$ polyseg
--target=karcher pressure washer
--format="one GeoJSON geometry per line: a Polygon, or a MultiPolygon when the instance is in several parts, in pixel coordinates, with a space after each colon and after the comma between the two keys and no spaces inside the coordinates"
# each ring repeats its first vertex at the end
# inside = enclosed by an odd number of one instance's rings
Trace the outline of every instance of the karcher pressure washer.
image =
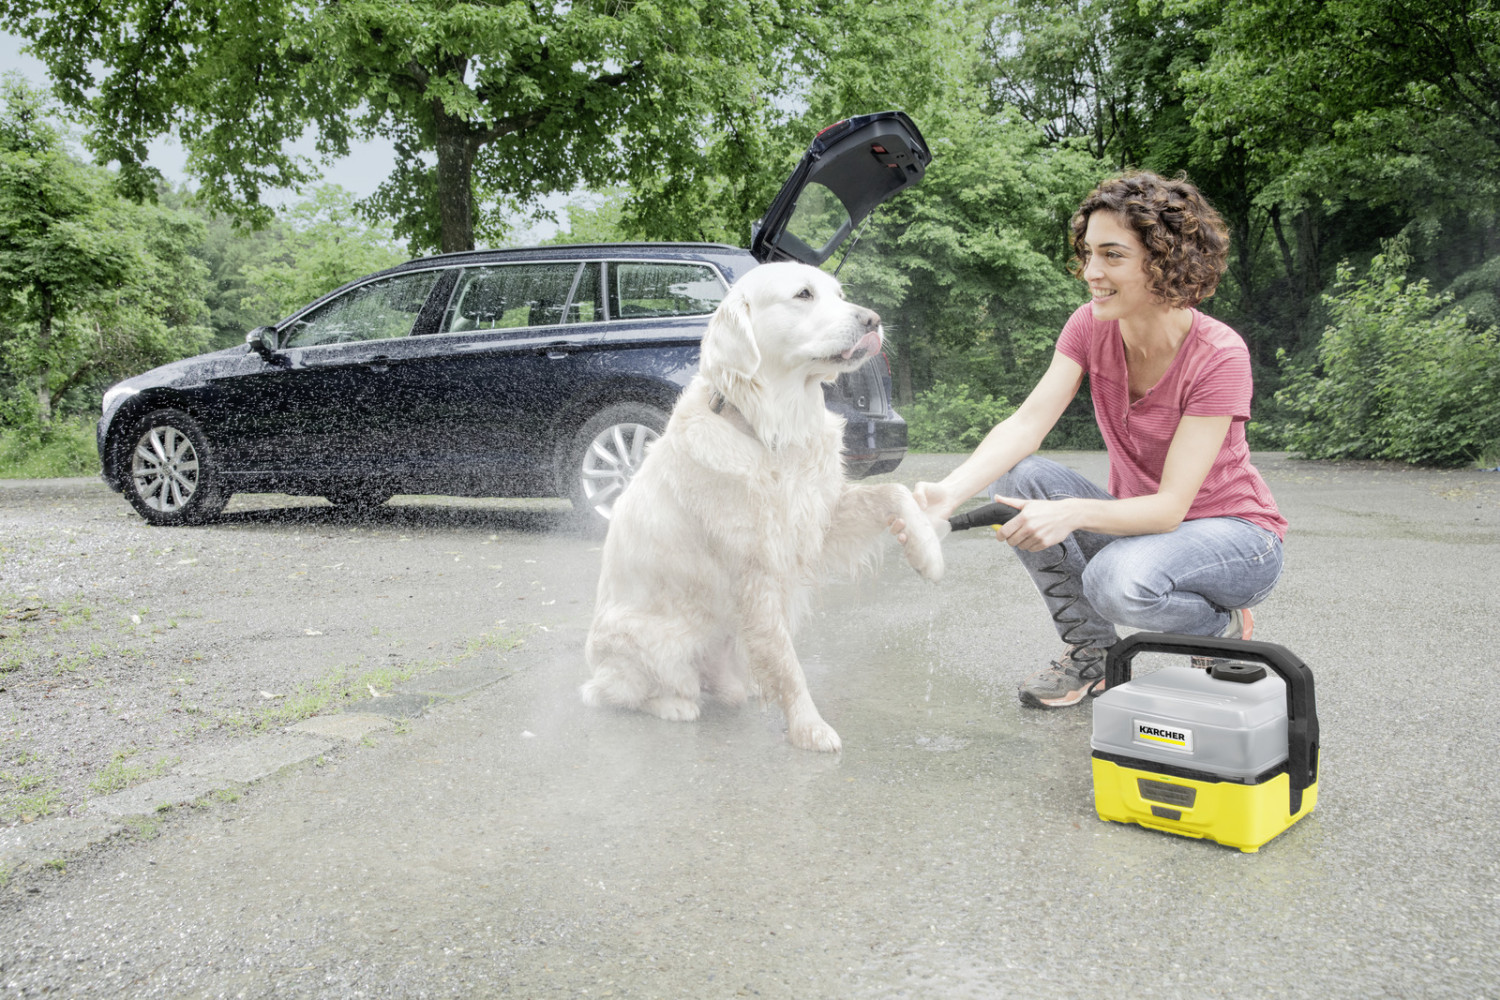
{"type": "MultiPolygon", "coordinates": [[[[1106,690],[1094,701],[1092,743],[1095,804],[1099,817],[1255,851],[1314,809],[1317,798],[1319,735],[1312,674],[1303,662],[1284,647],[1272,643],[1169,633],[1136,633],[1110,647],[1106,662],[1106,690]],[[1132,681],[1132,659],[1141,651],[1224,658],[1209,671],[1174,665],[1132,681]]],[[[1081,642],[1072,631],[1085,621],[1073,608],[1077,600],[1061,556],[1040,570],[1056,579],[1043,592],[1061,602],[1052,614],[1066,643],[1081,642]]],[[[1005,524],[1020,511],[996,501],[948,518],[952,530],[1005,524]]]]}
{"type": "Polygon", "coordinates": [[[1111,647],[1106,660],[1106,690],[1094,701],[1092,742],[1095,807],[1100,818],[1217,842],[1252,853],[1313,810],[1317,800],[1319,736],[1311,671],[1286,648],[1272,643],[1166,633],[1135,633],[1111,647]],[[1131,660],[1143,651],[1233,659],[1206,670],[1171,665],[1132,681],[1131,660]]]}

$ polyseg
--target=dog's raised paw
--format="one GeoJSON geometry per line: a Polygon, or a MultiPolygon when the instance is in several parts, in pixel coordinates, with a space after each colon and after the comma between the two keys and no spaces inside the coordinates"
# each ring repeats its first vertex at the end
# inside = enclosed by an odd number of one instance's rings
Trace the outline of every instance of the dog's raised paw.
{"type": "Polygon", "coordinates": [[[903,552],[909,564],[924,578],[935,583],[942,579],[945,568],[945,562],[941,544],[929,525],[924,521],[908,525],[907,539],[903,546],[903,552]]]}

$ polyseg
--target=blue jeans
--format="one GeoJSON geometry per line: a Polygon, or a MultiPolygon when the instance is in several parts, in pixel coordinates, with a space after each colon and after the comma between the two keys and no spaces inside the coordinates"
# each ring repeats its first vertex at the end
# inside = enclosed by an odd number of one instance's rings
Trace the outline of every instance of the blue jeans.
{"type": "MultiPolygon", "coordinates": [[[[1283,564],[1282,541],[1272,532],[1237,517],[1184,520],[1174,532],[1122,537],[1077,530],[1060,544],[1036,553],[1014,549],[1038,586],[1053,618],[1077,619],[1070,625],[1057,621],[1058,633],[1070,644],[1107,647],[1117,642],[1116,624],[1134,629],[1216,636],[1229,624],[1231,610],[1255,606],[1269,594],[1280,577],[1283,564]],[[1062,562],[1052,574],[1043,569],[1057,563],[1061,554],[1062,562]]],[[[1114,498],[1077,472],[1050,460],[1031,455],[990,486],[988,494],[1027,499],[1114,498]]]]}

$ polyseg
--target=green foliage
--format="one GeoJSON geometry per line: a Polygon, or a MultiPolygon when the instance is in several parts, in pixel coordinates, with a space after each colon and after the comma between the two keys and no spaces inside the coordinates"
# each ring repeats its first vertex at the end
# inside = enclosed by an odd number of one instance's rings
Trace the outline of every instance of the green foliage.
{"type": "Polygon", "coordinates": [[[12,74],[0,87],[0,280],[8,293],[0,299],[0,401],[7,423],[29,423],[45,429],[55,409],[77,391],[202,348],[208,331],[201,325],[203,269],[189,251],[201,237],[201,226],[188,215],[157,206],[139,206],[116,197],[109,172],[76,162],[65,149],[62,132],[49,120],[46,98],[12,74]]]}
{"type": "Polygon", "coordinates": [[[978,394],[967,384],[938,383],[904,408],[903,413],[908,425],[909,447],[913,452],[940,453],[972,451],[995,425],[1013,413],[1016,408],[1003,398],[998,399],[987,393],[978,394]]]}
{"type": "Polygon", "coordinates": [[[810,78],[811,56],[830,27],[858,15],[859,5],[733,0],[595,0],[539,5],[510,0],[345,0],[336,4],[296,4],[243,0],[175,4],[167,17],[156,0],[7,0],[5,24],[32,41],[31,50],[49,66],[64,102],[90,119],[89,143],[101,160],[121,163],[121,178],[141,195],[150,193],[152,170],[144,161],[145,142],[175,129],[209,206],[263,226],[273,215],[258,197],[266,187],[296,187],[316,178],[317,165],[289,149],[310,128],[323,161],[347,155],[352,140],[383,137],[397,148],[397,169],[365,207],[371,218],[388,218],[414,249],[462,250],[502,234],[501,200],[529,206],[548,193],[625,182],[674,230],[706,217],[705,204],[736,206],[740,189],[759,185],[754,173],[723,168],[755,147],[775,111],[765,100],[787,81],[810,78]]]}
{"type": "Polygon", "coordinates": [[[1196,124],[1243,147],[1278,171],[1272,193],[1288,202],[1355,199],[1400,206],[1416,215],[1434,217],[1456,207],[1465,211],[1475,197],[1492,206],[1500,176],[1500,13],[1491,0],[1156,0],[1158,14],[1212,18],[1203,35],[1212,47],[1207,60],[1181,74],[1182,83],[1197,99],[1196,124]]]}
{"type": "Polygon", "coordinates": [[[95,439],[95,422],[93,416],[57,417],[44,429],[30,423],[17,426],[0,426],[0,479],[19,478],[23,479],[88,476],[97,475],[100,466],[95,439]]]}
{"type": "Polygon", "coordinates": [[[262,253],[247,260],[240,272],[246,291],[241,303],[244,309],[261,319],[255,325],[274,322],[350,280],[403,262],[407,257],[396,244],[388,224],[368,225],[357,215],[355,195],[336,185],[320,185],[278,220],[280,240],[261,242],[262,253]]]}
{"type": "MultiPolygon", "coordinates": [[[[164,8],[153,0],[0,0],[0,20],[32,41],[100,161],[120,163],[112,172],[73,159],[42,95],[7,84],[0,180],[0,422],[9,454],[84,455],[66,419],[92,407],[103,384],[212,343],[224,347],[349,279],[398,261],[397,238],[416,250],[510,240],[510,223],[554,191],[577,191],[556,242],[687,238],[740,244],[813,133],[844,116],[891,107],[909,111],[937,154],[924,184],[878,211],[840,271],[851,296],[882,313],[900,408],[913,420],[914,443],[947,448],[1033,386],[1083,288],[1067,275],[1069,215],[1095,182],[1125,166],[1188,173],[1231,226],[1231,266],[1206,308],[1247,337],[1256,374],[1254,444],[1445,463],[1496,446],[1491,327],[1500,321],[1500,15],[1493,0],[886,0],[851,5],[819,0],[594,0],[538,7],[513,0],[356,0],[316,5],[190,0],[164,8]],[[383,188],[363,204],[329,187],[279,219],[260,192],[306,185],[326,162],[372,136],[395,143],[399,162],[383,188]],[[174,129],[201,184],[198,197],[159,186],[144,159],[147,140],[174,129]],[[1355,280],[1390,237],[1405,232],[1407,262],[1355,280]],[[135,210],[114,195],[120,188],[159,199],[156,207],[135,210]],[[289,152],[305,130],[317,138],[313,159],[289,152]]],[[[1068,410],[1048,446],[1098,447],[1087,401],[1068,410]]]]}
{"type": "Polygon", "coordinates": [[[899,405],[905,414],[929,385],[970,385],[977,399],[1022,400],[1048,366],[1059,329],[1081,298],[1081,287],[1065,270],[1065,233],[1070,212],[1096,179],[1094,161],[1073,150],[1046,146],[1033,126],[987,116],[975,107],[956,104],[928,120],[935,125],[934,166],[921,187],[883,209],[871,232],[843,270],[852,297],[875,307],[885,320],[899,405]]]}
{"type": "Polygon", "coordinates": [[[1340,265],[1334,292],[1326,299],[1333,321],[1324,333],[1312,364],[1300,364],[1287,358],[1288,383],[1278,398],[1294,416],[1284,435],[1288,446],[1310,458],[1367,458],[1449,466],[1470,463],[1500,446],[1500,334],[1494,325],[1479,331],[1470,326],[1462,310],[1446,310],[1449,298],[1431,294],[1426,281],[1409,282],[1405,275],[1410,262],[1404,240],[1395,240],[1373,260],[1365,277],[1359,279],[1347,263],[1340,265]]]}
{"type": "Polygon", "coordinates": [[[976,46],[951,44],[953,39],[981,37],[983,10],[940,2],[872,6],[864,31],[847,34],[833,63],[811,84],[802,138],[850,111],[899,106],[913,115],[934,153],[924,183],[879,209],[839,272],[853,298],[875,308],[884,320],[898,403],[906,411],[921,392],[940,383],[970,385],[978,397],[1021,399],[1044,370],[1062,322],[1081,299],[1080,287],[1066,273],[1068,219],[1078,202],[1104,171],[1083,150],[1049,143],[1042,129],[1006,110],[992,109],[976,46]]]}
{"type": "Polygon", "coordinates": [[[628,239],[633,235],[624,230],[623,211],[630,192],[623,188],[613,188],[605,192],[589,193],[572,198],[563,209],[568,223],[553,237],[543,242],[549,244],[566,244],[616,242],[628,239]]]}

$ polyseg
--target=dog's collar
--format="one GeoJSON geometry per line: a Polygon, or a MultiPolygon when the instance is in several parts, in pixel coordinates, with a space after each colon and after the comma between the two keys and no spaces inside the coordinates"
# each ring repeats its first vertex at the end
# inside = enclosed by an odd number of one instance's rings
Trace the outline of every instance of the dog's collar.
{"type": "Polygon", "coordinates": [[[710,409],[715,413],[724,417],[739,430],[758,441],[759,437],[747,419],[740,410],[731,403],[727,399],[722,393],[715,389],[710,394],[710,409]]]}

